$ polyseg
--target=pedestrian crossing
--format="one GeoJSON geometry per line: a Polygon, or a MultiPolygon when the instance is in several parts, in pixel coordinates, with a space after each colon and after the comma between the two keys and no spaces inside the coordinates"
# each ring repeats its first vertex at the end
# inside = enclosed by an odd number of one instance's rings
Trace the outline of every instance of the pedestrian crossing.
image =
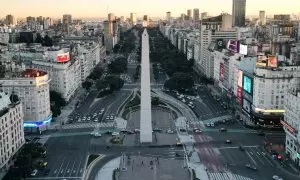
{"type": "Polygon", "coordinates": [[[212,172],[208,172],[209,178],[212,180],[253,180],[253,179],[243,176],[235,174],[228,172],[214,173],[216,172],[210,173],[212,172]]]}
{"type": "MultiPolygon", "coordinates": [[[[71,129],[88,128],[97,128],[95,127],[104,128],[109,128],[114,127],[114,122],[101,123],[95,122],[90,122],[88,123],[82,123],[70,124],[66,124],[62,126],[61,127],[61,129],[71,129]]],[[[59,127],[50,127],[50,129],[59,129],[60,127],[58,128],[59,127]]]]}

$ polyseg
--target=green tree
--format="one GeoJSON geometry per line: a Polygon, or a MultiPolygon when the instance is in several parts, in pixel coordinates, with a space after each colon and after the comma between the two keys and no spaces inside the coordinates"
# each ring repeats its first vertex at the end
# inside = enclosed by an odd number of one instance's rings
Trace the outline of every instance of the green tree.
{"type": "Polygon", "coordinates": [[[35,38],[35,43],[38,43],[43,44],[43,38],[42,38],[40,33],[37,33],[36,40],[35,38]]]}
{"type": "Polygon", "coordinates": [[[91,81],[87,80],[86,81],[82,83],[82,87],[86,89],[86,90],[90,90],[90,89],[93,84],[91,81]]]}
{"type": "Polygon", "coordinates": [[[118,58],[114,61],[110,62],[112,63],[108,65],[109,68],[112,73],[117,73],[115,74],[124,73],[126,70],[127,72],[127,59],[123,58],[124,57],[120,57],[118,58]]]}
{"type": "Polygon", "coordinates": [[[120,78],[116,76],[112,75],[108,76],[105,79],[110,88],[111,92],[112,91],[120,90],[123,87],[124,83],[124,81],[120,78]]]}
{"type": "Polygon", "coordinates": [[[98,80],[96,84],[97,89],[99,90],[97,91],[102,91],[109,87],[107,81],[105,80],[98,80]]]}
{"type": "Polygon", "coordinates": [[[57,104],[61,106],[65,106],[66,104],[65,100],[62,98],[61,94],[55,91],[50,91],[50,101],[56,102],[54,103],[57,104]]]}
{"type": "Polygon", "coordinates": [[[54,45],[53,44],[52,38],[50,38],[47,34],[44,38],[44,44],[42,45],[50,47],[54,45]]]}
{"type": "Polygon", "coordinates": [[[151,101],[151,105],[155,106],[159,105],[159,98],[157,97],[152,97],[151,101]]]}

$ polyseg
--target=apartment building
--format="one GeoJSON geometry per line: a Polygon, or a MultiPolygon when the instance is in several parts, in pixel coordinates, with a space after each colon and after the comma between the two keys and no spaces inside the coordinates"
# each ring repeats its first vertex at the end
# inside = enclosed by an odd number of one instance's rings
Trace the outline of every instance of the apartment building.
{"type": "Polygon", "coordinates": [[[19,97],[22,103],[22,107],[24,115],[24,125],[25,131],[35,132],[38,131],[43,131],[47,129],[50,125],[52,118],[52,114],[50,110],[49,84],[50,82],[49,75],[45,72],[32,69],[27,69],[20,73],[6,73],[5,77],[0,79],[0,90],[6,93],[10,94],[14,93],[19,97]]]}
{"type": "Polygon", "coordinates": [[[4,92],[0,91],[0,172],[6,172],[12,164],[14,160],[13,158],[14,156],[22,146],[25,142],[24,138],[23,117],[22,103],[19,101],[15,101],[11,102],[9,94],[4,92]]]}

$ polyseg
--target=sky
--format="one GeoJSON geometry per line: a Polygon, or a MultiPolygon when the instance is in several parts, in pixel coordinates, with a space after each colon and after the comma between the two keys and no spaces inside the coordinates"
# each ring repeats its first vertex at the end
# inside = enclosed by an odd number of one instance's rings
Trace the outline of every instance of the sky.
{"type": "MultiPolygon", "coordinates": [[[[165,17],[166,11],[171,11],[173,17],[177,17],[182,13],[186,13],[187,9],[199,8],[200,12],[207,12],[211,15],[218,15],[223,11],[231,14],[232,0],[146,0],[72,0],[1,0],[0,7],[0,17],[4,17],[8,14],[11,14],[19,18],[23,18],[27,16],[38,16],[53,17],[55,18],[62,17],[62,14],[72,14],[73,17],[107,17],[107,13],[113,13],[117,16],[123,16],[128,17],[131,12],[136,12],[138,17],[140,17],[145,14],[149,15],[151,17],[165,17]]],[[[267,15],[272,14],[277,14],[282,13],[289,14],[293,13],[298,15],[300,11],[300,0],[247,0],[246,15],[258,15],[258,10],[265,10],[267,15]]]]}

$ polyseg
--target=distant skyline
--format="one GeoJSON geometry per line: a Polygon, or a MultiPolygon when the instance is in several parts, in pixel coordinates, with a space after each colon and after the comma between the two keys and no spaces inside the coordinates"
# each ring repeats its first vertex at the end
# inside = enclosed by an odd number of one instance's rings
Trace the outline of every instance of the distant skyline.
{"type": "MultiPolygon", "coordinates": [[[[200,13],[207,12],[211,15],[219,15],[222,11],[231,14],[232,4],[232,0],[195,0],[181,1],[171,1],[153,0],[149,1],[141,0],[50,0],[5,0],[5,2],[1,2],[0,11],[0,17],[4,18],[7,14],[11,14],[19,18],[24,18],[28,16],[40,16],[57,18],[61,18],[63,14],[71,14],[75,18],[107,18],[107,13],[113,13],[117,16],[122,16],[129,17],[130,12],[136,12],[138,17],[142,17],[145,13],[151,17],[165,17],[167,11],[171,12],[173,17],[179,17],[181,13],[186,13],[187,9],[199,8],[200,13]]],[[[283,1],[265,0],[247,0],[246,11],[246,16],[258,16],[260,10],[265,10],[267,15],[280,14],[294,14],[299,15],[300,0],[287,0],[283,1]]]]}

